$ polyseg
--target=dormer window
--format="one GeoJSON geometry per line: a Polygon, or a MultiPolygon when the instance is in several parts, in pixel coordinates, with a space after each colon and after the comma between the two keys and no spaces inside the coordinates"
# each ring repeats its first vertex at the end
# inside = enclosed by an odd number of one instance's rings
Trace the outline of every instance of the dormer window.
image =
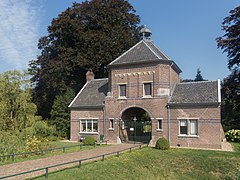
{"type": "Polygon", "coordinates": [[[122,84],[120,85],[119,86],[119,98],[126,98],[126,84],[122,84]]]}
{"type": "Polygon", "coordinates": [[[152,97],[152,83],[143,83],[143,97],[152,97]]]}

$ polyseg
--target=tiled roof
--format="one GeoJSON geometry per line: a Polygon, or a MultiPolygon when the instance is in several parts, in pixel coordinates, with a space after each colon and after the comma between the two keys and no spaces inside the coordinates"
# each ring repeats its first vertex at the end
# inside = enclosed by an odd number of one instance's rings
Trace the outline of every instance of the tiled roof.
{"type": "Polygon", "coordinates": [[[106,94],[107,96],[108,88],[108,80],[107,78],[105,79],[95,79],[86,83],[85,85],[78,94],[69,106],[71,108],[83,108],[90,107],[88,108],[95,107],[102,107],[106,94]]]}
{"type": "Polygon", "coordinates": [[[219,97],[218,92],[219,94],[218,85],[218,81],[203,81],[199,82],[195,82],[183,83],[177,84],[175,88],[172,96],[170,100],[170,104],[174,105],[175,104],[199,104],[218,103],[219,101],[219,97]]]}
{"type": "Polygon", "coordinates": [[[126,64],[140,62],[152,61],[161,60],[170,60],[170,58],[163,53],[152,41],[141,40],[141,41],[124,53],[108,65],[113,65],[126,64]]]}

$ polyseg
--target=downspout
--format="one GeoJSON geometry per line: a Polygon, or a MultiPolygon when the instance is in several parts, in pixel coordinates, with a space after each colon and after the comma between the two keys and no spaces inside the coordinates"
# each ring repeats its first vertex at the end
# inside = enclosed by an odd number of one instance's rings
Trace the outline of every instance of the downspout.
{"type": "Polygon", "coordinates": [[[169,67],[169,95],[168,100],[167,111],[168,125],[168,140],[170,145],[170,116],[171,118],[170,113],[170,106],[169,105],[170,99],[172,95],[171,80],[171,68],[173,64],[173,62],[172,62],[169,67]]]}
{"type": "Polygon", "coordinates": [[[105,106],[105,102],[103,102],[103,134],[106,139],[105,134],[105,121],[106,115],[105,106]]]}

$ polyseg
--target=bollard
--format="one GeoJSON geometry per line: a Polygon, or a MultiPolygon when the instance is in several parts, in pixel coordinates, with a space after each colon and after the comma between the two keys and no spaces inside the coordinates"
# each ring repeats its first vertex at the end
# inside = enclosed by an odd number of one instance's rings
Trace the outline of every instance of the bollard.
{"type": "Polygon", "coordinates": [[[102,155],[102,161],[104,161],[104,155],[102,155]]]}
{"type": "Polygon", "coordinates": [[[82,164],[81,160],[79,160],[79,166],[77,167],[81,168],[81,164],[82,164]]]}
{"type": "Polygon", "coordinates": [[[63,147],[63,153],[65,153],[65,147],[63,147]]]}
{"type": "Polygon", "coordinates": [[[118,158],[120,153],[118,152],[117,152],[117,156],[118,158]]]}
{"type": "Polygon", "coordinates": [[[132,150],[132,148],[130,148],[130,153],[132,150]]]}
{"type": "Polygon", "coordinates": [[[140,150],[142,147],[142,145],[140,145],[140,150]]]}

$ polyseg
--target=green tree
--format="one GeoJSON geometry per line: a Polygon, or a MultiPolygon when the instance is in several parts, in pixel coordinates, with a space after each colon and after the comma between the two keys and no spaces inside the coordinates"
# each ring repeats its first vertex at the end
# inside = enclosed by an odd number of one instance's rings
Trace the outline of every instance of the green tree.
{"type": "Polygon", "coordinates": [[[71,89],[67,89],[67,91],[62,95],[58,95],[55,100],[51,111],[51,117],[49,120],[50,124],[55,125],[58,132],[60,136],[69,138],[70,136],[70,111],[68,107],[75,95],[74,91],[71,89]]]}
{"type": "Polygon", "coordinates": [[[202,78],[200,67],[199,69],[198,67],[196,76],[194,80],[195,81],[204,81],[203,76],[202,78]]]}
{"type": "Polygon", "coordinates": [[[135,14],[135,10],[129,2],[125,0],[92,0],[79,3],[73,3],[72,7],[69,8],[63,12],[56,18],[52,22],[48,29],[48,35],[40,38],[38,46],[41,52],[37,59],[30,62],[30,71],[33,76],[32,81],[35,86],[33,93],[33,99],[37,106],[38,112],[44,118],[49,118],[51,109],[54,102],[55,97],[65,92],[67,88],[72,88],[76,92],[85,84],[85,74],[88,68],[92,68],[97,78],[102,77],[107,77],[106,65],[108,64],[122,53],[128,49],[137,42],[140,38],[138,33],[139,29],[138,25],[140,21],[139,17],[135,14]]]}
{"type": "Polygon", "coordinates": [[[0,74],[0,95],[1,93],[0,100],[0,130],[4,131],[13,130],[22,130],[26,128],[31,126],[35,121],[38,117],[35,117],[36,110],[36,106],[32,102],[29,84],[29,80],[28,76],[26,72],[22,73],[18,71],[9,71],[4,73],[0,74]]]}
{"type": "Polygon", "coordinates": [[[228,61],[228,67],[231,73],[228,77],[224,79],[222,86],[222,119],[227,131],[230,128],[236,128],[240,129],[240,72],[240,17],[240,5],[234,9],[230,11],[230,15],[224,19],[222,25],[222,29],[226,32],[222,37],[218,37],[217,40],[218,48],[222,48],[224,53],[227,53],[228,61]]]}

